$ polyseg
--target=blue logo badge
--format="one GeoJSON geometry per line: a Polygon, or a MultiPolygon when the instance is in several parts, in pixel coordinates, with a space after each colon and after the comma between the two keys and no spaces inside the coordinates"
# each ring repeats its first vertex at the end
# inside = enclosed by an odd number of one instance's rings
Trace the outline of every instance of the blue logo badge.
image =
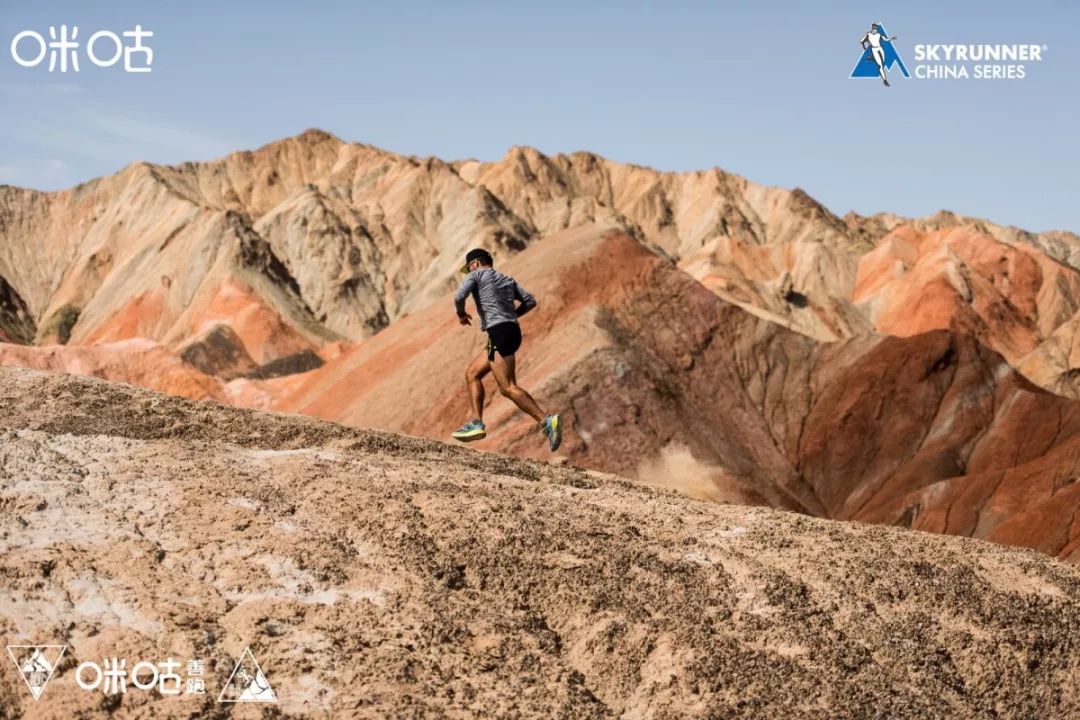
{"type": "Polygon", "coordinates": [[[894,46],[895,36],[890,37],[881,23],[873,23],[870,30],[861,38],[860,43],[863,49],[862,55],[851,73],[850,78],[880,78],[885,85],[889,87],[888,72],[898,66],[901,73],[905,78],[909,78],[910,74],[894,46]]]}

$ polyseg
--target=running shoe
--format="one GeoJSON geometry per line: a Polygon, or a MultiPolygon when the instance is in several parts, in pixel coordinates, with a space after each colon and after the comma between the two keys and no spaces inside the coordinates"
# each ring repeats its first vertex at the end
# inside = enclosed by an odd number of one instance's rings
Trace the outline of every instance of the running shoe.
{"type": "Polygon", "coordinates": [[[548,439],[551,451],[555,451],[559,448],[562,438],[561,417],[557,414],[546,416],[543,425],[543,432],[548,439]]]}
{"type": "Polygon", "coordinates": [[[487,436],[484,423],[479,420],[471,420],[452,433],[452,437],[463,442],[468,442],[481,439],[487,436]]]}

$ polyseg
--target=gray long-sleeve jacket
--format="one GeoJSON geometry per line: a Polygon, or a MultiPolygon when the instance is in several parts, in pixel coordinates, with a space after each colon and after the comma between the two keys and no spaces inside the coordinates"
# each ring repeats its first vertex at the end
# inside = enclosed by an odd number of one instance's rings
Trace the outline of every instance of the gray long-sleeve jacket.
{"type": "Polygon", "coordinates": [[[536,299],[513,278],[497,271],[490,267],[483,267],[469,273],[456,293],[454,298],[456,310],[459,316],[465,315],[465,301],[470,294],[474,297],[482,331],[495,325],[506,322],[517,322],[517,318],[536,307],[536,299]],[[521,307],[515,307],[515,300],[521,300],[521,307]]]}

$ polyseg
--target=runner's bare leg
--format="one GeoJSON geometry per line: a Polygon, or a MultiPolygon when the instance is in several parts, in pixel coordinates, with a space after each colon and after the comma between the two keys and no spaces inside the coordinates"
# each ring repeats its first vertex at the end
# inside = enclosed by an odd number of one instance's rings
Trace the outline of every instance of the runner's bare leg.
{"type": "Polygon", "coordinates": [[[531,395],[516,383],[516,361],[514,356],[504,357],[496,353],[495,358],[490,365],[501,392],[506,397],[514,402],[520,409],[528,414],[541,424],[544,422],[546,415],[531,395]]]}
{"type": "Polygon", "coordinates": [[[472,413],[472,418],[482,420],[482,415],[485,396],[485,392],[482,379],[492,368],[484,352],[470,364],[466,371],[466,381],[469,393],[470,409],[472,413]]]}

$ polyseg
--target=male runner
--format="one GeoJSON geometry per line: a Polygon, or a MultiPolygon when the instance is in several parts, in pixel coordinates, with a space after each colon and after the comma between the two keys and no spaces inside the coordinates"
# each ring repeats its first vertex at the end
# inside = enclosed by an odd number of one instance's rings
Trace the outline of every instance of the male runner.
{"type": "Polygon", "coordinates": [[[512,278],[495,270],[491,255],[484,249],[474,249],[467,252],[465,265],[460,270],[468,275],[453,298],[460,325],[471,325],[471,317],[465,310],[465,300],[472,294],[480,320],[480,329],[489,335],[486,352],[477,357],[465,371],[472,419],[452,434],[455,439],[467,442],[487,437],[482,415],[485,392],[482,379],[489,371],[493,372],[501,393],[537,421],[547,438],[552,451],[557,450],[561,442],[561,419],[558,414],[546,415],[529,393],[517,384],[515,373],[515,354],[522,341],[518,318],[536,307],[536,300],[512,278]]]}

